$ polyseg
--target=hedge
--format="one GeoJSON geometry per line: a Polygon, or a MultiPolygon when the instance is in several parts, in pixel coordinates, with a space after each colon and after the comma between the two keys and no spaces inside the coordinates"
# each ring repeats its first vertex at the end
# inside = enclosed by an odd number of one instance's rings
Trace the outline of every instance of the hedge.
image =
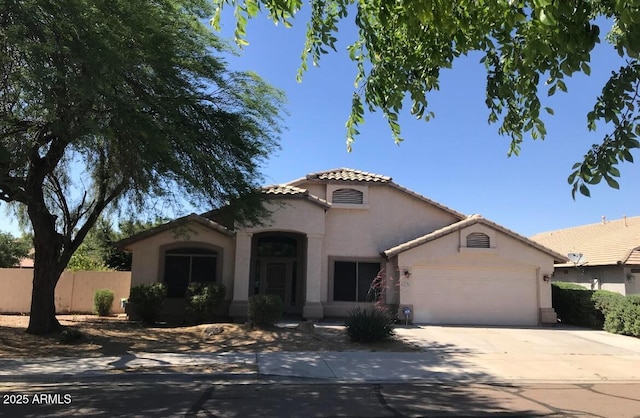
{"type": "Polygon", "coordinates": [[[590,290],[578,285],[567,283],[557,282],[552,284],[552,290],[553,306],[561,323],[597,329],[603,329],[609,332],[631,336],[640,337],[640,295],[630,295],[626,297],[618,293],[604,290],[590,290]]]}

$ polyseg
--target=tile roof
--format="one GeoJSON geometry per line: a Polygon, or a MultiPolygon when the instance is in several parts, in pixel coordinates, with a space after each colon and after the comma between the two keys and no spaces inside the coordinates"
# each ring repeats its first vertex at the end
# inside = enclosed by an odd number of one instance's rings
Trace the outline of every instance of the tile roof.
{"type": "MultiPolygon", "coordinates": [[[[640,264],[640,216],[609,221],[535,234],[531,239],[554,250],[563,254],[574,253],[582,253],[586,259],[584,265],[640,264]]],[[[571,262],[566,265],[573,265],[571,262]]]]}
{"type": "Polygon", "coordinates": [[[275,197],[297,197],[306,199],[310,201],[326,208],[330,207],[332,205],[329,202],[310,193],[308,190],[287,184],[283,184],[279,185],[271,185],[262,187],[261,189],[264,194],[275,197]]]}
{"type": "Polygon", "coordinates": [[[566,257],[538,243],[518,234],[511,230],[486,219],[480,215],[476,214],[470,216],[465,219],[453,224],[449,225],[425,235],[383,251],[383,255],[387,257],[391,257],[398,254],[462,229],[477,223],[481,223],[512,237],[529,245],[554,257],[554,261],[567,261],[566,257]]]}
{"type": "Polygon", "coordinates": [[[338,168],[336,169],[307,174],[305,177],[294,180],[286,184],[290,186],[300,186],[309,182],[317,183],[330,182],[360,183],[379,184],[385,184],[397,189],[443,210],[462,220],[467,216],[446,206],[432,200],[422,195],[393,182],[391,177],[349,168],[338,168]]]}
{"type": "Polygon", "coordinates": [[[392,178],[381,175],[348,168],[339,168],[320,172],[311,173],[306,176],[306,180],[329,180],[349,182],[363,182],[386,183],[390,182],[392,178]]]}
{"type": "Polygon", "coordinates": [[[288,185],[269,185],[261,188],[262,192],[266,194],[273,195],[301,195],[308,194],[308,190],[288,185]]]}

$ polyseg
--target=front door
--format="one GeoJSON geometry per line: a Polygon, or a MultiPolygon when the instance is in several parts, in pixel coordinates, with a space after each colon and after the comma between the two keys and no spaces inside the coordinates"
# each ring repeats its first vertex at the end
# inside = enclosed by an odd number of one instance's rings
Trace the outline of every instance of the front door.
{"type": "Polygon", "coordinates": [[[266,262],[262,280],[260,282],[265,285],[262,293],[280,296],[280,297],[285,305],[285,310],[288,305],[287,300],[287,285],[290,281],[290,262],[284,262],[279,261],[275,262],[266,262]]]}
{"type": "Polygon", "coordinates": [[[276,295],[280,297],[284,304],[284,313],[301,313],[298,299],[297,272],[297,262],[294,260],[277,260],[261,259],[259,263],[263,266],[260,270],[257,293],[276,295]]]}
{"type": "Polygon", "coordinates": [[[250,294],[270,294],[279,296],[283,300],[285,313],[298,314],[302,312],[303,300],[303,288],[300,284],[301,274],[299,270],[301,269],[300,256],[302,250],[299,244],[301,237],[291,233],[262,233],[255,236],[254,245],[253,276],[253,285],[250,294]]]}

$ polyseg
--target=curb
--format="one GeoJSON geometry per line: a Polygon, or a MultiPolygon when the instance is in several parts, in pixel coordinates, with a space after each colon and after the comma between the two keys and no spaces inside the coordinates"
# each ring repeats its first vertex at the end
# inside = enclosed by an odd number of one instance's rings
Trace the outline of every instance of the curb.
{"type": "Polygon", "coordinates": [[[10,375],[0,376],[0,384],[7,383],[41,383],[45,384],[64,383],[90,383],[113,382],[140,381],[168,380],[172,381],[199,380],[223,380],[236,381],[243,380],[254,381],[258,380],[258,372],[242,373],[222,373],[218,374],[196,373],[164,372],[124,372],[122,373],[89,373],[80,375],[68,374],[37,374],[25,376],[20,376],[10,375]]]}

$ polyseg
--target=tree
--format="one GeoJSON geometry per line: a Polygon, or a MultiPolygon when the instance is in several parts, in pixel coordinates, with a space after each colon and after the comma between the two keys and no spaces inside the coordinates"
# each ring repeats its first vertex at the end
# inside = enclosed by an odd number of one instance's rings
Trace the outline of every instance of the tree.
{"type": "MultiPolygon", "coordinates": [[[[620,175],[617,165],[623,161],[633,162],[632,152],[639,148],[640,70],[640,4],[636,1],[608,0],[462,0],[458,1],[438,0],[310,0],[311,13],[298,78],[307,70],[309,59],[315,65],[328,50],[336,48],[339,21],[353,14],[359,38],[347,48],[358,69],[350,116],[347,122],[347,146],[349,150],[364,118],[365,106],[370,110],[380,109],[388,121],[394,141],[402,141],[398,116],[408,98],[411,103],[410,114],[427,121],[434,115],[428,107],[427,94],[439,88],[440,69],[451,68],[456,58],[474,51],[484,54],[482,59],[487,71],[486,101],[490,123],[500,123],[498,132],[511,138],[510,155],[519,153],[524,133],[535,139],[543,139],[546,134],[542,113],[553,114],[553,110],[541,104],[540,95],[568,91],[564,79],[578,72],[589,74],[590,53],[603,37],[595,20],[602,17],[614,25],[606,37],[626,61],[622,67],[614,71],[587,117],[587,128],[594,131],[598,122],[612,129],[599,144],[594,144],[581,161],[575,164],[568,179],[574,199],[577,191],[589,196],[589,185],[597,184],[603,179],[613,188],[620,187],[615,179],[620,175]]],[[[227,3],[235,7],[237,44],[244,45],[247,20],[257,15],[263,6],[273,21],[288,26],[303,4],[302,0],[275,1],[257,0],[213,0],[218,9],[211,22],[218,30],[222,7],[227,3]]]]}
{"type": "MultiPolygon", "coordinates": [[[[0,199],[24,207],[33,231],[35,262],[29,333],[44,334],[61,328],[55,316],[54,291],[63,269],[106,207],[132,213],[155,204],[166,206],[187,199],[193,204],[218,206],[252,194],[259,182],[259,163],[277,145],[283,96],[252,73],[229,72],[224,61],[216,55],[229,50],[208,28],[204,19],[215,12],[206,0],[5,0],[0,17],[0,151],[0,199]]],[[[251,217],[259,206],[253,196],[237,216],[251,217]]]]}
{"type": "Polygon", "coordinates": [[[31,248],[30,243],[25,239],[19,239],[8,233],[0,232],[0,268],[9,268],[18,266],[21,259],[27,257],[31,248]]]}
{"type": "Polygon", "coordinates": [[[84,254],[96,263],[97,267],[102,266],[107,269],[122,271],[131,271],[132,258],[131,253],[118,249],[114,244],[118,241],[138,233],[167,222],[168,218],[158,217],[153,221],[144,221],[136,219],[124,219],[119,222],[118,229],[114,229],[113,225],[111,221],[103,217],[98,220],[92,229],[88,233],[79,249],[85,248],[84,254]]]}

